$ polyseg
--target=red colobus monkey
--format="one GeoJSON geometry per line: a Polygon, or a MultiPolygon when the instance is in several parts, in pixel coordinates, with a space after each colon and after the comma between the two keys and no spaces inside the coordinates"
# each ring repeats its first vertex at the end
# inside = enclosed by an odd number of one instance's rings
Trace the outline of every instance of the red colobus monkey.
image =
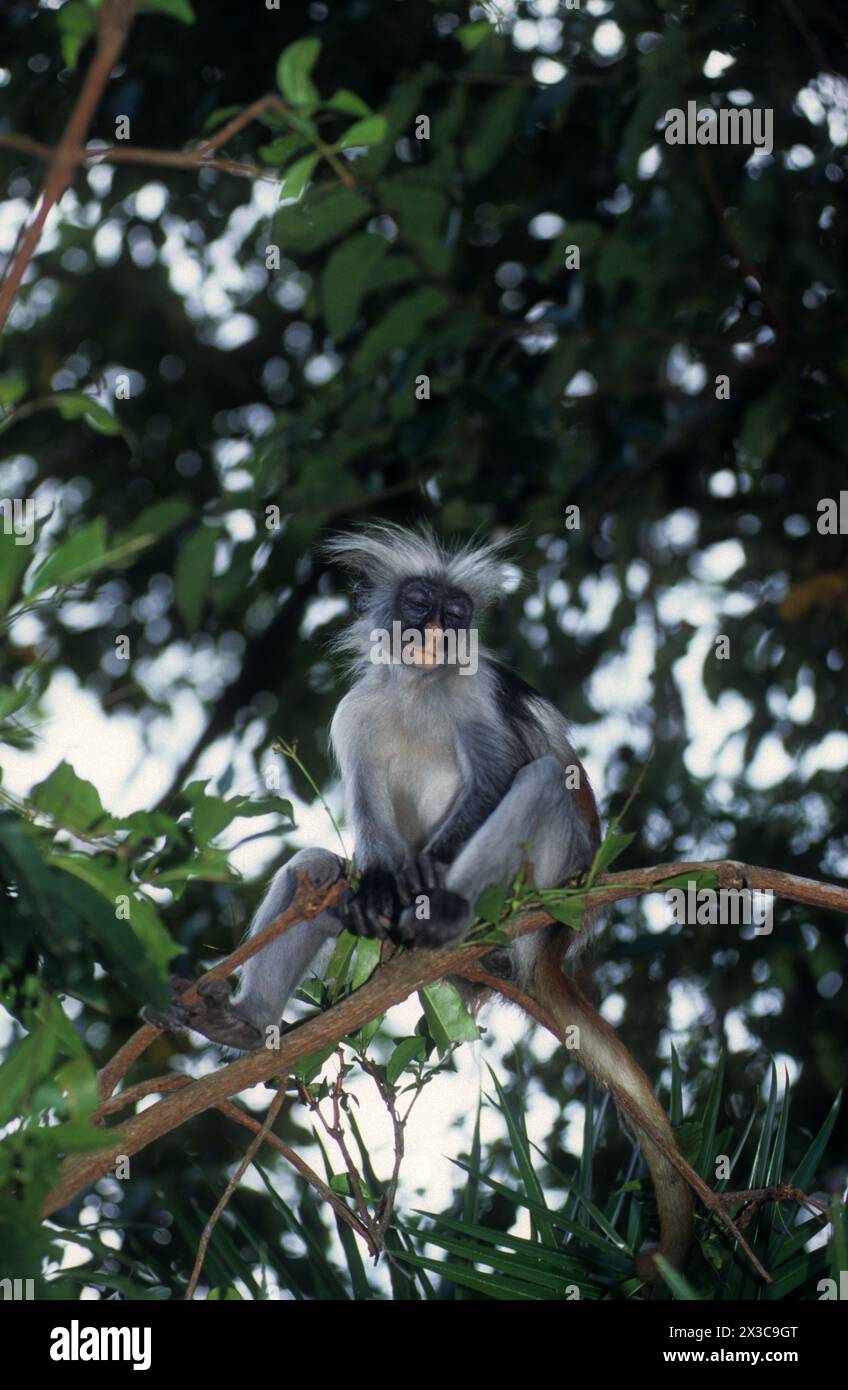
{"type": "MultiPolygon", "coordinates": [[[[537,888],[557,887],[590,865],[600,840],[599,816],[588,779],[570,742],[567,723],[553,705],[483,649],[475,649],[478,618],[504,586],[501,545],[443,546],[430,532],[380,524],[330,541],[326,552],[355,575],[356,615],[338,645],[352,658],[355,679],[332,721],[331,737],[354,830],[358,886],[339,905],[293,927],[247,961],[232,1001],[223,982],[209,982],[217,1021],[203,1030],[216,1040],[244,1049],[261,1045],[265,1027],[278,1024],[287,1000],[323,946],[345,926],[361,934],[390,935],[415,948],[457,942],[473,920],[475,904],[487,887],[511,885],[528,859],[537,888]],[[418,919],[422,894],[430,915],[418,919]],[[470,659],[445,659],[453,651],[470,659]]],[[[660,1252],[679,1268],[685,1263],[692,1239],[692,1199],[688,1185],[668,1155],[677,1153],[671,1127],[645,1076],[615,1033],[588,1002],[566,972],[584,945],[585,934],[556,925],[519,937],[510,947],[508,969],[515,984],[550,1017],[559,1036],[578,1025],[576,1057],[610,1093],[641,1144],[654,1182],[660,1217],[660,1252]]],[[[277,873],[250,929],[258,933],[291,905],[301,870],[316,884],[330,884],[347,871],[344,861],[326,849],[301,850],[277,873]]],[[[156,1020],[169,1026],[196,1023],[176,1001],[170,1013],[156,1020]]],[[[651,1252],[642,1252],[638,1268],[645,1278],[656,1275],[651,1252]]]]}

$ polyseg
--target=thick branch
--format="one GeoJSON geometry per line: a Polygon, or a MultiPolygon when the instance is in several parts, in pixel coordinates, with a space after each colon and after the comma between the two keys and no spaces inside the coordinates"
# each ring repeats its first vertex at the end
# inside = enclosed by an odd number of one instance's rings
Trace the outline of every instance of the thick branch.
{"type": "Polygon", "coordinates": [[[73,1156],[64,1162],[62,1184],[47,1197],[42,1212],[45,1217],[68,1203],[98,1178],[112,1169],[120,1156],[136,1154],[154,1140],[174,1130],[194,1116],[240,1092],[283,1072],[290,1073],[298,1061],[356,1031],[423,986],[456,971],[489,949],[486,945],[403,953],[378,970],[364,986],[326,1012],[308,1020],[283,1037],[279,1050],[259,1049],[200,1079],[125,1122],[111,1147],[92,1154],[73,1156]]]}
{"type": "MultiPolygon", "coordinates": [[[[304,1022],[283,1037],[278,1050],[259,1049],[206,1076],[128,1120],[111,1148],[65,1159],[61,1184],[47,1197],[42,1211],[45,1216],[59,1209],[112,1168],[120,1155],[132,1155],[201,1112],[264,1080],[283,1073],[291,1073],[297,1062],[355,1032],[426,984],[450,975],[465,973],[490,948],[488,944],[401,953],[377,970],[364,986],[327,1011],[304,1022]]],[[[664,864],[640,870],[602,875],[596,882],[604,889],[591,895],[591,907],[652,891],[667,878],[711,870],[717,872],[721,886],[769,890],[786,899],[848,913],[848,889],[764,868],[725,860],[664,864]]],[[[138,1040],[143,1034],[151,1041],[158,1031],[150,1026],[135,1036],[100,1074],[105,1096],[108,1082],[125,1074],[128,1064],[144,1051],[138,1040]],[[115,1065],[122,1056],[121,1070],[115,1065]]],[[[551,919],[545,912],[526,913],[509,927],[513,937],[547,926],[551,919]]],[[[227,975],[246,952],[258,948],[259,936],[214,968],[214,976],[227,975]]],[[[273,935],[284,928],[282,920],[296,911],[294,905],[266,930],[273,935]]],[[[329,891],[342,891],[342,880],[329,891]]],[[[300,905],[296,910],[301,918],[306,914],[300,905]]]]}

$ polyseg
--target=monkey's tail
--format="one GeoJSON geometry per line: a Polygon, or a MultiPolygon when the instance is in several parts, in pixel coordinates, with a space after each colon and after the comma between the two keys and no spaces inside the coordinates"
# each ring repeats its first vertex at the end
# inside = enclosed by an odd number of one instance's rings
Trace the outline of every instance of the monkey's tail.
{"type": "Polygon", "coordinates": [[[557,931],[549,931],[537,956],[531,993],[553,1023],[556,1034],[567,1044],[570,1040],[565,1030],[579,1028],[574,1054],[588,1072],[612,1095],[620,1114],[640,1144],[652,1178],[659,1214],[660,1246],[639,1252],[636,1263],[638,1277],[653,1282],[660,1278],[653,1256],[659,1252],[678,1270],[685,1266],[693,1241],[693,1196],[683,1172],[691,1170],[678,1150],[671,1126],[648,1080],[612,1027],[603,1019],[561,967],[564,935],[557,931]]]}

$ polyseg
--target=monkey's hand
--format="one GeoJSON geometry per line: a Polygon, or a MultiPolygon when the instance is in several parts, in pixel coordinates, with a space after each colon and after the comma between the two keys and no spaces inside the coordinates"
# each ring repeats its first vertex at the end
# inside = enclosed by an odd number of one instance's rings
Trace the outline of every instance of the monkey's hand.
{"type": "Polygon", "coordinates": [[[400,906],[394,876],[387,870],[376,867],[364,872],[358,890],[347,894],[341,901],[338,909],[347,929],[356,935],[382,939],[388,937],[397,919],[400,906]]]}
{"type": "Polygon", "coordinates": [[[194,981],[172,977],[172,1003],[165,1009],[159,1012],[146,1007],[141,1011],[145,1021],[163,1029],[176,1029],[189,1028],[202,1034],[212,1041],[243,1050],[252,1050],[263,1044],[263,1036],[257,1028],[235,1012],[230,1003],[230,989],[225,981],[216,979],[201,982],[198,986],[198,999],[188,1004],[183,1001],[183,997],[194,981]]]}
{"type": "Polygon", "coordinates": [[[401,943],[408,946],[438,947],[457,940],[464,934],[471,922],[473,914],[469,903],[462,897],[444,886],[445,866],[428,853],[424,852],[415,858],[407,861],[398,878],[398,891],[404,909],[399,918],[396,935],[401,943]]]}

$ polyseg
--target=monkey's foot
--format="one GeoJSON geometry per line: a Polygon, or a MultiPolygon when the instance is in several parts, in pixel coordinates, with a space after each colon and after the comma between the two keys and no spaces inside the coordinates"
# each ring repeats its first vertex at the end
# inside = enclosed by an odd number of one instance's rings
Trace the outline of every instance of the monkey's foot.
{"type": "Polygon", "coordinates": [[[444,888],[445,866],[430,853],[422,850],[418,855],[407,857],[397,877],[397,891],[401,906],[405,908],[414,905],[416,899],[427,896],[435,890],[444,888]]]}
{"type": "Polygon", "coordinates": [[[141,1012],[146,1021],[164,1029],[188,1028],[200,1033],[211,1041],[242,1050],[252,1050],[263,1044],[263,1036],[259,1029],[235,1012],[230,1004],[231,992],[225,981],[214,979],[198,984],[198,998],[190,1003],[183,1002],[183,996],[195,982],[175,977],[171,981],[173,993],[172,1002],[168,1008],[158,1011],[145,1007],[141,1012]]]}
{"type": "Polygon", "coordinates": [[[337,908],[347,930],[356,935],[381,939],[388,938],[392,924],[397,917],[398,907],[397,894],[393,877],[387,870],[373,869],[364,873],[358,889],[343,896],[337,908]]]}
{"type": "Polygon", "coordinates": [[[472,913],[470,905],[466,899],[444,887],[436,887],[417,895],[419,901],[403,910],[398,923],[397,939],[406,946],[435,948],[454,943],[462,937],[472,922],[472,913]]]}

